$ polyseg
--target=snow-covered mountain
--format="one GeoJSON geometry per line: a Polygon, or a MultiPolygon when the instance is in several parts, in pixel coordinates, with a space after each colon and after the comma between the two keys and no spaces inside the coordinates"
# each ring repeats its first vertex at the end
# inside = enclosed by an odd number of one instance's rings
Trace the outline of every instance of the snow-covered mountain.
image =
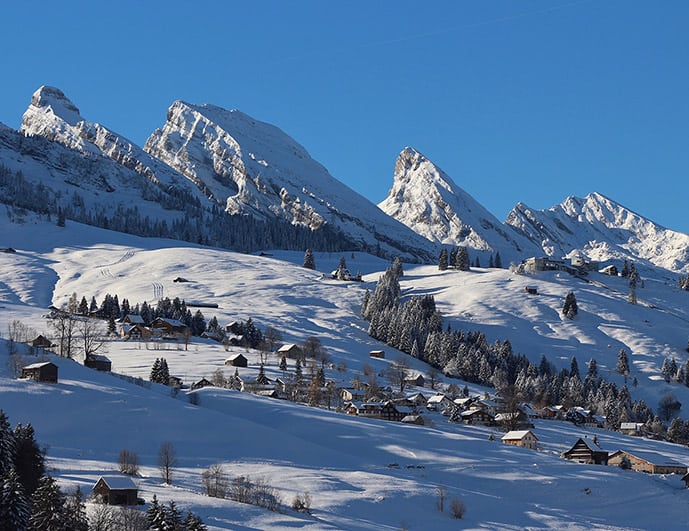
{"type": "Polygon", "coordinates": [[[406,146],[398,156],[395,165],[393,185],[386,199],[378,205],[382,210],[429,240],[444,245],[464,245],[479,254],[488,255],[499,252],[504,259],[518,259],[538,253],[538,249],[532,242],[501,222],[458,185],[441,169],[414,148],[406,146]]]}
{"type": "Polygon", "coordinates": [[[143,148],[151,155],[163,161],[196,183],[209,189],[214,200],[222,203],[230,214],[248,214],[260,219],[277,217],[315,230],[327,223],[340,229],[352,239],[372,249],[377,246],[411,257],[429,257],[431,246],[400,223],[381,212],[374,204],[330,175],[326,168],[310,157],[305,148],[275,126],[256,120],[237,110],[227,110],[211,105],[194,105],[177,100],[169,108],[165,125],[150,136],[143,148]]]}
{"type": "Polygon", "coordinates": [[[598,193],[593,193],[583,198],[569,197],[562,203],[547,210],[534,210],[522,203],[517,204],[507,217],[506,223],[540,246],[546,255],[558,257],[566,255],[575,249],[581,250],[592,259],[601,261],[627,258],[672,271],[685,273],[689,271],[689,235],[665,228],[598,193]]]}

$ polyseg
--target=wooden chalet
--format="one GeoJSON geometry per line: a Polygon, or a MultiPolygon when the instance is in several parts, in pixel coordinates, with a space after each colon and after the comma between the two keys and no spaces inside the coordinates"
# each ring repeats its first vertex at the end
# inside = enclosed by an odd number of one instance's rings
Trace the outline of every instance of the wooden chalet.
{"type": "Polygon", "coordinates": [[[50,362],[41,362],[28,365],[22,368],[21,378],[34,380],[40,382],[58,383],[58,366],[50,362]]]}
{"type": "Polygon", "coordinates": [[[207,379],[206,378],[202,378],[202,379],[192,384],[190,388],[193,390],[200,389],[206,387],[214,387],[214,384],[207,379]]]}
{"type": "Polygon", "coordinates": [[[146,341],[152,338],[152,331],[147,327],[142,324],[132,324],[124,323],[120,325],[120,337],[125,340],[134,339],[141,339],[146,341]]]}
{"type": "Polygon", "coordinates": [[[409,386],[424,387],[425,383],[425,379],[421,373],[417,373],[409,375],[405,378],[405,383],[409,386]]]}
{"type": "Polygon", "coordinates": [[[228,357],[225,361],[225,365],[233,366],[238,367],[242,367],[246,368],[248,365],[248,360],[242,353],[238,353],[228,357]]]}
{"type": "Polygon", "coordinates": [[[593,414],[592,412],[581,407],[575,407],[568,409],[565,416],[566,420],[570,421],[577,425],[582,425],[586,427],[603,427],[605,422],[604,418],[593,414]]]}
{"type": "Polygon", "coordinates": [[[132,325],[138,325],[145,326],[145,322],[142,316],[137,314],[128,314],[121,319],[121,324],[132,325]]]}
{"type": "Polygon", "coordinates": [[[167,386],[171,387],[180,389],[184,386],[182,378],[177,376],[169,376],[168,382],[167,386]]]}
{"type": "Polygon", "coordinates": [[[463,422],[463,423],[471,425],[474,424],[480,424],[488,426],[494,424],[494,417],[488,412],[482,409],[473,407],[468,410],[461,412],[460,416],[463,422]]]}
{"type": "Polygon", "coordinates": [[[428,397],[426,404],[427,409],[432,410],[440,411],[441,412],[453,406],[452,400],[442,393],[439,393],[432,396],[428,397]]]}
{"type": "Polygon", "coordinates": [[[608,464],[612,466],[619,466],[623,468],[627,467],[633,470],[653,474],[680,474],[685,475],[687,472],[687,466],[654,452],[638,451],[629,452],[624,450],[619,450],[609,455],[608,464]]]}
{"type": "Polygon", "coordinates": [[[363,402],[359,408],[358,415],[363,417],[374,418],[391,421],[400,421],[406,414],[401,413],[394,405],[391,401],[383,401],[379,402],[363,402]]]}
{"type": "Polygon", "coordinates": [[[99,371],[107,372],[111,372],[111,368],[112,364],[111,360],[107,356],[101,355],[92,354],[85,357],[84,364],[85,366],[99,371]]]}
{"type": "Polygon", "coordinates": [[[183,339],[189,336],[190,332],[188,327],[180,321],[175,319],[157,317],[151,324],[151,328],[155,335],[159,335],[163,338],[178,339],[183,339]]]}
{"type": "Polygon", "coordinates": [[[131,477],[127,476],[101,476],[93,487],[94,496],[98,496],[105,503],[109,505],[136,505],[138,502],[138,489],[131,477]]]}
{"type": "Polygon", "coordinates": [[[585,464],[607,465],[609,457],[608,452],[602,449],[594,442],[585,437],[583,438],[579,438],[571,448],[562,454],[563,458],[585,464]]]}
{"type": "Polygon", "coordinates": [[[52,342],[43,335],[38,335],[30,344],[35,348],[45,349],[49,349],[54,346],[52,342]]]}
{"type": "Polygon", "coordinates": [[[278,356],[284,356],[288,358],[292,358],[296,359],[302,356],[302,349],[298,345],[294,344],[285,344],[280,347],[277,351],[278,356]]]}
{"type": "Polygon", "coordinates": [[[529,449],[536,450],[538,443],[538,437],[530,430],[516,430],[514,431],[510,431],[504,435],[501,439],[504,444],[512,445],[529,449]]]}
{"type": "Polygon", "coordinates": [[[372,358],[383,359],[385,358],[385,354],[383,350],[371,350],[368,355],[372,358]]]}

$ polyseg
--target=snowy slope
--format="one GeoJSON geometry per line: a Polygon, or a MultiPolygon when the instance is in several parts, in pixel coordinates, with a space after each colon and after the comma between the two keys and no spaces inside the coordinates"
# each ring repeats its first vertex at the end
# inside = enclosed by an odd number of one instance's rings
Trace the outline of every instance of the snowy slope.
{"type": "MultiPolygon", "coordinates": [[[[668,529],[689,526],[685,507],[687,492],[678,479],[565,462],[558,456],[580,436],[598,437],[604,449],[643,448],[689,465],[689,451],[685,447],[627,437],[603,430],[583,430],[568,423],[537,421],[535,431],[542,445],[538,453],[487,440],[492,429],[450,424],[439,414],[429,412],[430,428],[354,418],[330,412],[219,389],[201,389],[198,407],[158,385],[139,387],[63,359],[53,359],[60,366],[60,384],[46,385],[10,379],[4,341],[0,341],[0,405],[14,423],[31,421],[41,444],[48,445],[49,463],[63,486],[89,490],[99,475],[116,469],[117,454],[125,447],[139,453],[143,477],[136,479],[145,498],[173,499],[202,516],[212,529],[450,529],[459,524],[436,508],[436,487],[446,486],[448,500],[460,496],[468,510],[459,527],[467,529],[668,529]],[[200,472],[213,463],[221,463],[232,477],[240,474],[267,478],[288,505],[294,495],[308,490],[313,500],[314,515],[278,514],[202,495],[200,472]],[[171,486],[162,485],[156,466],[156,450],[165,439],[174,443],[179,459],[171,486]]],[[[371,360],[366,353],[379,345],[366,335],[366,324],[358,317],[361,298],[387,263],[361,253],[345,255],[349,269],[363,271],[365,283],[344,283],[322,278],[321,273],[300,268],[302,253],[275,252],[273,257],[245,255],[166,240],[138,238],[69,222],[64,229],[27,215],[19,225],[1,213],[0,233],[18,253],[0,253],[0,331],[16,318],[48,332],[43,315],[48,303],[62,304],[74,292],[101,300],[107,292],[130,300],[154,302],[154,292],[191,301],[217,302],[220,307],[203,311],[223,322],[251,317],[262,327],[270,325],[280,329],[288,342],[319,336],[334,364],[345,363],[346,371],[326,368],[326,376],[343,385],[369,365],[379,374],[397,354],[387,348],[388,360],[371,360]],[[190,283],[173,283],[177,275],[190,279],[190,283]]],[[[626,303],[624,281],[592,273],[590,284],[558,272],[521,277],[504,270],[440,271],[434,266],[406,266],[402,284],[404,294],[433,293],[445,320],[456,329],[482,329],[490,340],[509,338],[515,350],[537,360],[544,352],[558,367],[568,367],[572,354],[582,363],[594,356],[607,379],[622,378],[611,372],[620,346],[631,350],[632,374],[640,382],[631,395],[654,405],[661,394],[671,389],[683,404],[689,400],[689,388],[659,380],[658,371],[664,355],[676,355],[679,363],[686,361],[686,294],[659,280],[647,279],[636,307],[626,303]],[[565,292],[575,290],[580,314],[572,321],[559,314],[565,292]],[[538,286],[538,297],[522,295],[526,284],[538,286]]],[[[166,356],[172,372],[190,383],[221,368],[229,353],[213,342],[195,339],[187,350],[170,345],[150,350],[145,343],[110,341],[108,354],[117,372],[146,378],[155,357],[166,356]]],[[[331,271],[340,256],[315,253],[318,270],[331,271]]],[[[239,372],[248,379],[257,373],[258,353],[242,349],[251,365],[239,372]]],[[[268,359],[267,376],[280,375],[276,359],[268,359]]],[[[427,373],[426,365],[410,358],[412,368],[427,373]]]]}
{"type": "Polygon", "coordinates": [[[534,244],[502,223],[455,183],[446,173],[423,155],[411,147],[405,147],[396,159],[393,184],[386,199],[378,205],[382,210],[429,240],[445,245],[464,245],[487,262],[490,255],[499,252],[505,263],[536,254],[538,249],[534,244]]]}
{"type": "Polygon", "coordinates": [[[593,193],[583,198],[569,197],[562,203],[547,210],[534,210],[520,202],[509,214],[506,223],[542,247],[547,255],[560,258],[575,249],[583,250],[592,260],[603,260],[628,258],[676,272],[689,273],[689,235],[664,228],[598,193],[593,193]]]}
{"type": "Polygon", "coordinates": [[[275,126],[256,120],[237,110],[227,110],[211,105],[197,105],[176,101],[169,108],[165,125],[153,133],[146,142],[144,149],[197,183],[203,183],[211,192],[215,201],[224,202],[227,212],[249,214],[258,218],[277,217],[315,229],[327,223],[338,228],[352,240],[373,248],[379,245],[391,255],[398,254],[408,257],[427,257],[435,254],[431,244],[379,210],[375,205],[331,176],[323,166],[311,158],[305,148],[275,126]]]}

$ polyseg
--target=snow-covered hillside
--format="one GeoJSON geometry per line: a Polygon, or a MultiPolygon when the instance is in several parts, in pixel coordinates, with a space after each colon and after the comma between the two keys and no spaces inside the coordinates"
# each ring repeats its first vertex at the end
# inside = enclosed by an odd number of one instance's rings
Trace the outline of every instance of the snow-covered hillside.
{"type": "MultiPolygon", "coordinates": [[[[683,447],[555,421],[537,421],[534,430],[542,444],[539,452],[505,446],[488,438],[494,429],[454,424],[438,413],[427,413],[433,425],[423,427],[349,417],[342,414],[221,389],[200,389],[197,406],[190,404],[183,391],[174,398],[166,386],[140,387],[58,357],[60,383],[53,385],[11,379],[6,360],[6,342],[0,340],[0,406],[13,422],[32,422],[41,444],[47,445],[51,470],[68,489],[79,485],[87,492],[100,474],[116,470],[117,453],[126,447],[139,453],[143,476],[137,480],[144,498],[174,499],[201,516],[212,529],[456,529],[458,522],[436,509],[438,485],[446,487],[448,500],[458,496],[468,508],[460,526],[467,529],[665,529],[689,525],[684,506],[689,493],[677,477],[652,476],[608,467],[577,465],[558,456],[581,436],[598,437],[604,449],[635,448],[657,452],[689,465],[689,451],[683,447]],[[288,505],[294,495],[308,490],[313,500],[313,515],[279,514],[203,495],[200,473],[214,463],[222,463],[228,474],[267,478],[288,505]],[[171,487],[163,485],[156,467],[156,452],[162,441],[173,441],[179,458],[171,487]]],[[[269,256],[246,255],[167,240],[138,238],[70,222],[63,228],[28,214],[16,223],[0,213],[0,246],[14,247],[17,253],[0,253],[0,331],[17,318],[41,332],[49,332],[44,315],[49,304],[62,305],[73,293],[101,300],[107,292],[134,302],[155,302],[158,295],[219,304],[217,309],[202,308],[207,319],[215,315],[221,323],[252,317],[262,329],[271,325],[282,332],[285,342],[297,342],[318,336],[334,364],[325,376],[343,386],[369,365],[379,375],[399,354],[386,347],[387,360],[369,359],[368,351],[382,346],[369,338],[359,312],[361,299],[388,263],[362,253],[345,254],[349,269],[362,271],[364,283],[333,281],[320,273],[334,270],[341,255],[315,253],[317,272],[300,268],[304,253],[275,251],[269,256]],[[189,283],[172,282],[182,275],[189,283]]],[[[514,349],[537,361],[543,353],[560,368],[568,366],[573,355],[582,363],[595,356],[605,377],[623,383],[612,371],[620,347],[628,348],[638,385],[630,393],[654,406],[661,395],[670,390],[685,404],[689,402],[689,388],[664,382],[658,373],[664,357],[672,355],[683,365],[689,319],[685,293],[664,281],[646,277],[637,306],[628,305],[623,280],[591,273],[587,282],[556,271],[521,277],[506,270],[438,271],[437,266],[406,266],[402,284],[403,295],[433,293],[444,318],[455,329],[483,330],[490,341],[509,339],[514,349]],[[560,315],[564,296],[570,289],[576,293],[580,313],[572,321],[560,315]],[[538,295],[526,295],[525,285],[537,287],[538,295]]],[[[113,340],[107,344],[114,371],[146,379],[155,358],[165,356],[172,372],[188,384],[221,368],[229,353],[218,343],[195,338],[188,348],[113,340]]],[[[251,363],[238,371],[248,380],[258,372],[258,353],[241,349],[251,363]]],[[[281,375],[275,357],[266,364],[269,378],[281,375]]],[[[429,367],[409,357],[411,367],[429,376],[429,367]]]]}
{"type": "Polygon", "coordinates": [[[393,184],[386,199],[378,205],[385,212],[428,239],[443,245],[462,245],[468,247],[474,255],[480,256],[484,264],[488,263],[490,256],[499,252],[505,263],[540,254],[540,249],[530,241],[503,224],[461,188],[444,172],[423,155],[411,147],[405,147],[396,159],[393,184]]]}

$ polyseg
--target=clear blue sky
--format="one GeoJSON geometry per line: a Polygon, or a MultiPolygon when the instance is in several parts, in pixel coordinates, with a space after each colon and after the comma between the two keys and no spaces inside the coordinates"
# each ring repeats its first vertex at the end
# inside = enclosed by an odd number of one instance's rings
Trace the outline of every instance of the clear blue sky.
{"type": "Polygon", "coordinates": [[[689,233],[689,218],[684,197],[689,175],[689,2],[682,0],[661,2],[565,0],[521,1],[255,1],[169,1],[67,2],[7,2],[0,18],[1,57],[0,122],[16,128],[34,90],[45,83],[61,88],[89,120],[99,122],[140,144],[164,121],[167,107],[176,99],[237,109],[280,127],[306,147],[334,176],[376,203],[384,198],[391,185],[395,156],[408,144],[424,153],[502,221],[517,201],[542,210],[570,196],[599,192],[668,227],[689,233]]]}

